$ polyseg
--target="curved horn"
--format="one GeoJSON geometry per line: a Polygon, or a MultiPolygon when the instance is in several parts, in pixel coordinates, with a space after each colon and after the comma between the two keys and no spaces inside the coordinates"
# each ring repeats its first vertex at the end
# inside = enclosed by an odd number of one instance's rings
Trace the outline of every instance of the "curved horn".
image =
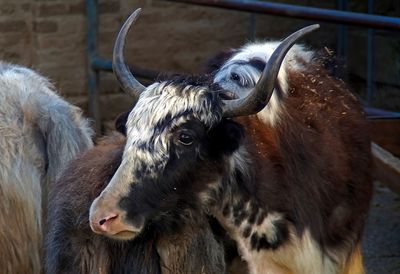
{"type": "Polygon", "coordinates": [[[142,91],[146,88],[134,77],[125,61],[123,52],[125,47],[126,37],[132,24],[136,21],[142,9],[139,8],[133,12],[125,22],[122,27],[118,35],[114,46],[113,55],[113,62],[112,62],[114,74],[115,75],[123,90],[130,95],[137,99],[142,91]]]}
{"type": "Polygon", "coordinates": [[[223,109],[223,117],[229,118],[230,117],[243,116],[255,114],[264,108],[268,103],[272,95],[276,79],[278,75],[280,67],[289,49],[301,38],[307,34],[319,28],[318,24],[313,25],[301,29],[292,34],[282,41],[272,54],[266,65],[262,74],[256,85],[246,97],[234,100],[223,100],[224,104],[223,109]]]}

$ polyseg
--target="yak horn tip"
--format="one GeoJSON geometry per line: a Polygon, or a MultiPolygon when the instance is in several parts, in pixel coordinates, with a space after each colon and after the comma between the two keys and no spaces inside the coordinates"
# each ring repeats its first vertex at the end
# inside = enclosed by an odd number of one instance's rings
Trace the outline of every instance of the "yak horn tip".
{"type": "Polygon", "coordinates": [[[310,30],[311,31],[312,31],[316,30],[320,28],[320,24],[315,24],[311,25],[307,26],[309,27],[304,27],[310,30]]]}

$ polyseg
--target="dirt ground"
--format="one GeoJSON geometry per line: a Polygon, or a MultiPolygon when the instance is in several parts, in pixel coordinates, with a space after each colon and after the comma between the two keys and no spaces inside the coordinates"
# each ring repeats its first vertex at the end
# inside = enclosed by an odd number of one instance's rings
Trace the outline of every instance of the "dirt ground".
{"type": "Polygon", "coordinates": [[[363,239],[363,251],[367,270],[367,274],[400,274],[400,195],[393,192],[389,189],[379,183],[375,185],[374,197],[371,205],[371,209],[363,239]]]}

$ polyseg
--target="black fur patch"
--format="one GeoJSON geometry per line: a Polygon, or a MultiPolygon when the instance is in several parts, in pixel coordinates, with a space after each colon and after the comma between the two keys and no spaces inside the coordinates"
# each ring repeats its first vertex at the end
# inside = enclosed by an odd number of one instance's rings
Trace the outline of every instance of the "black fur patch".
{"type": "Polygon", "coordinates": [[[259,210],[259,209],[255,207],[251,207],[251,210],[250,215],[248,219],[248,221],[250,224],[254,224],[256,222],[256,218],[258,214],[259,210]]]}
{"type": "Polygon", "coordinates": [[[129,115],[132,109],[129,110],[120,114],[116,119],[114,123],[115,127],[116,130],[121,133],[125,136],[126,136],[126,123],[129,115]]]}
{"type": "Polygon", "coordinates": [[[251,226],[247,226],[243,232],[242,236],[245,238],[248,238],[250,235],[252,230],[251,226]]]}
{"type": "Polygon", "coordinates": [[[237,219],[239,223],[239,226],[241,222],[248,217],[248,213],[244,210],[242,210],[238,216],[237,219]]]}
{"type": "Polygon", "coordinates": [[[209,132],[209,136],[212,141],[211,145],[212,145],[211,151],[215,151],[218,153],[224,152],[229,154],[235,151],[239,146],[244,137],[244,131],[242,126],[235,122],[231,120],[225,119],[209,132]]]}
{"type": "Polygon", "coordinates": [[[282,220],[276,220],[274,223],[275,228],[276,226],[276,240],[272,242],[271,241],[271,246],[274,250],[276,248],[288,240],[289,234],[288,227],[286,222],[282,220]]]}
{"type": "Polygon", "coordinates": [[[223,208],[223,209],[222,213],[224,217],[228,217],[230,215],[231,211],[230,205],[226,204],[223,208]]]}
{"type": "MultiPolygon", "coordinates": [[[[275,231],[274,240],[268,240],[268,236],[264,233],[260,234],[256,233],[251,234],[250,242],[251,248],[256,250],[258,251],[261,249],[276,249],[288,239],[288,230],[287,226],[285,222],[281,220],[279,220],[272,223],[275,227],[275,231]]],[[[249,232],[247,231],[245,230],[245,232],[249,232]]]]}
{"type": "Polygon", "coordinates": [[[263,71],[266,65],[266,62],[264,60],[257,58],[253,58],[251,59],[250,59],[248,63],[253,67],[260,71],[261,72],[263,71]]]}
{"type": "Polygon", "coordinates": [[[261,249],[269,249],[271,248],[271,244],[269,243],[267,238],[265,234],[262,234],[261,236],[256,233],[253,233],[250,240],[251,246],[252,249],[256,249],[258,251],[261,249]]]}

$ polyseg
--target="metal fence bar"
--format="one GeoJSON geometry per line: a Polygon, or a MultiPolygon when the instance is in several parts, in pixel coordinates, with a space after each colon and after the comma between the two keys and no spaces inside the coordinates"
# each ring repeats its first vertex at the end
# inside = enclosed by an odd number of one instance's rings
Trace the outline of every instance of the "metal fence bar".
{"type": "Polygon", "coordinates": [[[371,15],[360,13],[334,10],[286,4],[266,2],[262,1],[234,0],[166,0],[169,1],[206,6],[210,6],[228,9],[258,13],[264,14],[285,16],[293,18],[305,19],[336,23],[346,24],[356,26],[376,29],[395,30],[400,31],[400,18],[375,15],[371,15]]]}
{"type": "Polygon", "coordinates": [[[97,57],[98,31],[98,19],[97,0],[86,0],[87,20],[87,43],[88,65],[88,104],[89,116],[93,118],[94,122],[94,128],[96,133],[99,134],[101,131],[101,115],[99,107],[99,94],[98,90],[99,78],[99,71],[93,66],[93,62],[97,57]]]}
{"type": "MultiPolygon", "coordinates": [[[[135,77],[154,80],[155,79],[162,73],[159,71],[154,70],[141,67],[132,65],[129,65],[130,70],[135,73],[135,77]]],[[[113,72],[112,65],[112,61],[107,59],[104,59],[100,57],[96,57],[96,58],[92,60],[91,65],[94,70],[98,71],[102,71],[113,72]]],[[[164,73],[163,75],[174,74],[172,73],[164,73]]]]}
{"type": "Polygon", "coordinates": [[[249,26],[248,39],[251,41],[255,41],[256,33],[256,18],[255,14],[251,13],[249,16],[249,26]]]}
{"type": "MultiPolygon", "coordinates": [[[[346,25],[341,24],[339,27],[338,55],[344,58],[348,57],[347,56],[347,42],[348,26],[346,25]]],[[[348,8],[348,0],[339,0],[338,3],[339,9],[343,11],[346,11],[348,8]]]]}
{"type": "MultiPolygon", "coordinates": [[[[347,64],[348,39],[348,26],[341,23],[338,27],[338,31],[337,50],[337,56],[339,57],[340,61],[346,64],[347,64]]],[[[346,11],[348,8],[348,0],[338,0],[337,5],[339,10],[346,11]]],[[[343,69],[338,69],[334,72],[336,76],[342,79],[348,79],[347,74],[344,73],[343,69]]]]}
{"type": "MultiPolygon", "coordinates": [[[[367,36],[367,99],[366,101],[367,105],[370,105],[372,101],[373,97],[374,89],[374,55],[375,57],[374,50],[374,30],[372,29],[368,29],[367,36]]],[[[374,8],[374,0],[368,0],[368,13],[372,15],[374,8]]]]}

